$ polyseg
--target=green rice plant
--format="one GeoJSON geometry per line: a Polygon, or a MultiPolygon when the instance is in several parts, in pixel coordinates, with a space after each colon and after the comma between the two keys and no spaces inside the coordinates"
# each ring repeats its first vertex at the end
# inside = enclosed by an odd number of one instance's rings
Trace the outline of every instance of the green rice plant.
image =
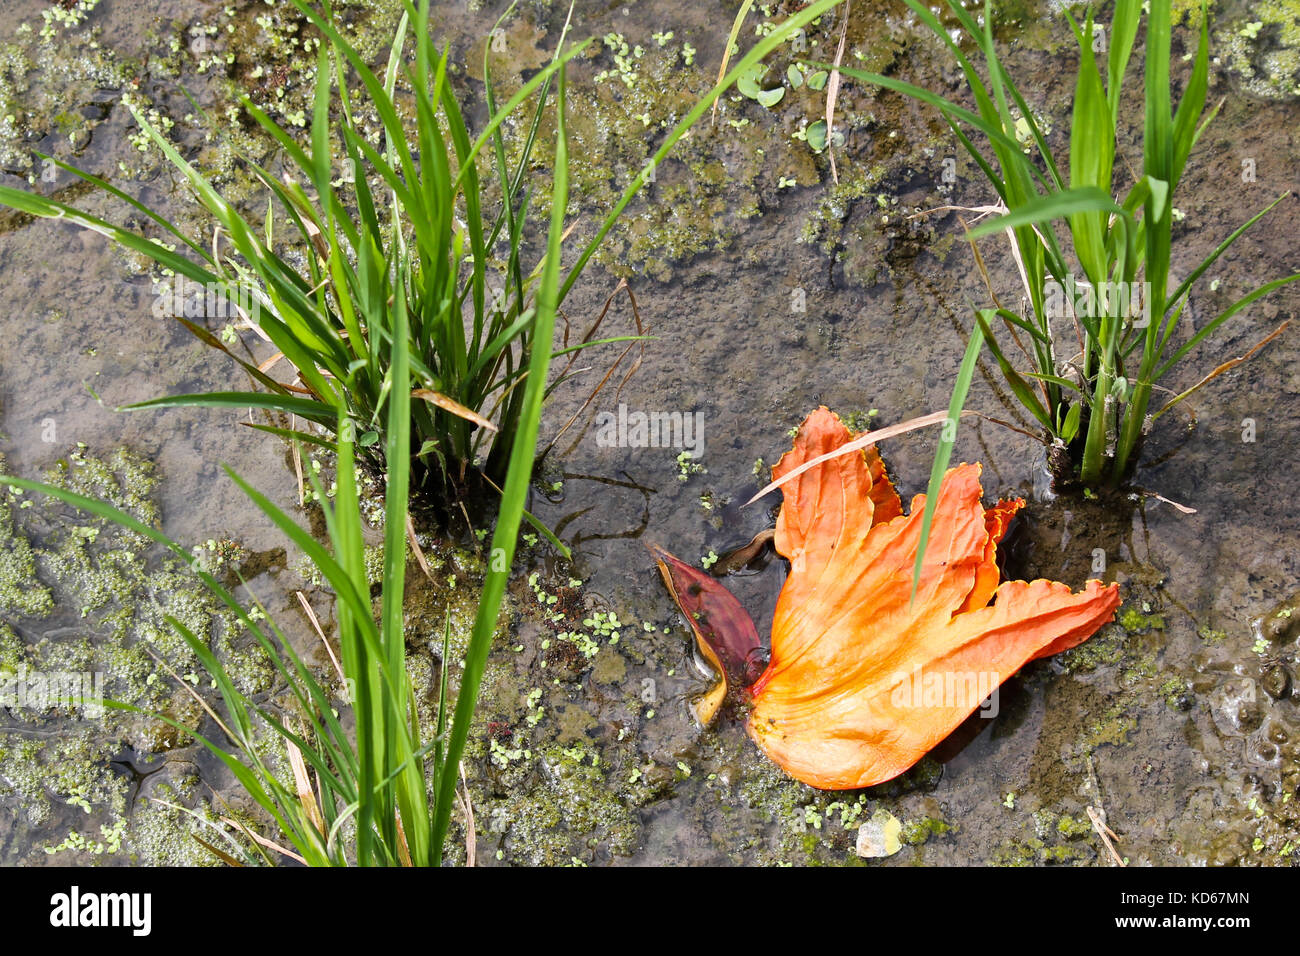
{"type": "MultiPolygon", "coordinates": [[[[398,262],[388,320],[391,337],[384,377],[387,480],[384,509],[384,555],[380,619],[373,615],[365,562],[362,515],[356,480],[356,428],[342,381],[323,377],[318,397],[333,410],[338,457],[336,504],[331,506],[314,473],[310,475],[322,507],[331,550],[231,471],[230,475],[251,499],[306,555],[334,591],[342,672],[351,700],[354,729],[345,731],[328,694],[272,620],[265,627],[177,542],[108,504],[55,487],[8,476],[0,482],[46,494],[137,531],[182,557],[266,651],[297,702],[296,719],[307,731],[244,696],[202,638],[169,617],[217,685],[226,707],[226,718],[209,711],[235,749],[196,734],[274,821],[301,861],[313,865],[436,865],[441,862],[461,758],[524,513],[551,355],[549,348],[533,349],[521,394],[519,426],[513,436],[485,585],[479,603],[452,712],[447,679],[448,633],[444,632],[441,681],[434,739],[424,742],[406,668],[403,608],[412,424],[411,356],[407,299],[409,261],[398,262]],[[274,771],[254,717],[276,734],[289,756],[295,779],[291,785],[274,771]],[[351,846],[340,838],[350,824],[355,835],[351,846]]],[[[552,342],[559,299],[560,250],[569,190],[564,71],[558,70],[552,213],[535,305],[529,312],[533,334],[542,342],[552,342]]],[[[186,731],[168,717],[158,718],[186,731]]]]}
{"type": "MultiPolygon", "coordinates": [[[[266,613],[252,614],[178,542],[111,505],[55,486],[4,476],[0,484],[43,493],[144,535],[182,558],[265,650],[292,697],[291,714],[256,703],[243,694],[205,639],[171,616],[168,620],[196,655],[224,700],[224,717],[199,698],[232,747],[195,732],[165,715],[151,715],[195,737],[219,759],[277,826],[293,857],[309,865],[438,865],[441,861],[462,754],[524,513],[550,356],[546,349],[534,350],[492,545],[490,566],[465,657],[465,669],[452,703],[448,680],[450,631],[443,631],[441,678],[433,739],[424,741],[407,670],[403,608],[410,460],[410,366],[405,299],[395,296],[392,323],[394,345],[387,373],[387,481],[384,504],[384,553],[381,606],[377,622],[372,608],[363,539],[363,521],[356,477],[355,434],[340,386],[328,382],[326,396],[336,409],[338,462],[336,500],[332,506],[315,472],[309,475],[322,506],[329,548],[227,468],[228,473],[254,504],[307,556],[334,593],[343,684],[350,700],[335,701],[266,613]],[[292,782],[276,771],[271,749],[277,742],[292,768],[292,782]],[[352,729],[345,729],[336,707],[351,705],[352,729]]],[[[534,329],[544,342],[552,338],[557,310],[559,250],[568,191],[563,70],[558,75],[556,169],[547,263],[540,280],[534,329]]],[[[137,711],[130,702],[106,702],[108,706],[137,711]]]]}
{"type": "Polygon", "coordinates": [[[1116,0],[1104,64],[1097,57],[1092,10],[1081,25],[1066,11],[1079,54],[1067,157],[1058,162],[1034,113],[998,57],[993,39],[991,3],[986,1],[981,24],[958,0],[946,2],[957,30],[920,0],[905,0],[918,18],[944,43],[961,68],[976,106],[973,111],[904,80],[844,67],[845,76],[905,94],[938,109],[996,193],[997,202],[974,212],[1000,214],[968,231],[971,239],[1007,233],[1029,306],[1026,315],[1001,306],[994,294],[993,308],[977,310],[974,336],[984,340],[1011,392],[1040,426],[1057,481],[1092,488],[1121,485],[1135,464],[1144,436],[1156,419],[1236,361],[1222,365],[1178,395],[1158,384],[1210,335],[1259,298],[1300,277],[1300,273],[1273,280],[1243,296],[1182,341],[1176,334],[1192,287],[1227,248],[1286,196],[1279,197],[1234,231],[1171,290],[1170,271],[1176,190],[1197,139],[1218,110],[1205,111],[1209,60],[1208,15],[1202,12],[1199,41],[1183,94],[1174,107],[1170,71],[1170,0],[1150,0],[1146,17],[1141,171],[1124,181],[1119,119],[1130,106],[1122,101],[1122,88],[1144,10],[1143,0],[1116,0]],[[1017,369],[995,335],[996,325],[1025,360],[1017,369]],[[983,77],[962,47],[972,43],[985,63],[983,77]],[[1152,409],[1156,388],[1174,397],[1152,409]]]}
{"type": "MultiPolygon", "coordinates": [[[[425,763],[432,761],[434,781],[446,771],[442,738],[423,746],[405,665],[402,599],[406,561],[405,534],[410,456],[400,452],[409,439],[407,339],[398,333],[389,370],[391,398],[388,404],[390,466],[385,499],[385,532],[381,614],[376,622],[367,578],[355,465],[354,434],[339,387],[328,382],[324,398],[334,401],[339,438],[336,502],[331,505],[315,473],[309,474],[321,501],[330,549],[227,468],[229,474],[253,503],[305,553],[334,593],[342,673],[352,709],[353,730],[345,731],[335,702],[272,620],[247,610],[183,545],[107,503],[53,486],[11,477],[0,478],[0,483],[46,494],[144,535],[183,559],[262,647],[291,694],[292,706],[275,709],[252,701],[241,692],[204,637],[168,616],[207,672],[225,703],[224,717],[198,698],[233,748],[195,732],[164,715],[151,715],[195,737],[220,760],[246,791],[274,821],[295,858],[310,865],[426,864],[436,859],[441,846],[434,833],[425,779],[425,763]],[[292,767],[294,780],[288,782],[275,770],[271,752],[276,743],[292,767]]],[[[395,333],[405,332],[406,312],[399,296],[392,321],[395,333]]],[[[447,686],[444,675],[437,725],[445,724],[447,686]]],[[[484,603],[478,611],[494,625],[497,607],[484,603]]],[[[136,711],[130,702],[110,702],[106,705],[136,711]]]]}
{"type": "MultiPolygon", "coordinates": [[[[244,696],[202,638],[169,617],[215,682],[228,710],[226,720],[209,711],[236,749],[229,751],[211,739],[199,737],[275,822],[300,859],[311,865],[437,865],[441,860],[462,755],[524,514],[551,354],[547,347],[533,350],[521,394],[520,425],[513,439],[486,576],[449,725],[447,632],[443,638],[442,673],[434,740],[424,743],[406,669],[403,603],[411,448],[411,362],[404,264],[399,262],[390,321],[392,347],[385,372],[387,477],[384,508],[384,553],[381,608],[377,623],[370,602],[355,465],[356,433],[342,384],[325,378],[320,396],[335,412],[338,457],[336,503],[332,508],[314,473],[310,476],[322,506],[331,551],[231,471],[231,476],[255,504],[308,556],[335,594],[342,673],[351,698],[354,731],[346,733],[325,690],[272,621],[268,625],[276,641],[212,575],[192,561],[192,569],[260,643],[291,690],[307,733],[244,696]],[[277,776],[258,737],[254,715],[275,732],[289,754],[295,777],[293,785],[277,776]],[[352,820],[356,843],[350,849],[339,836],[352,820]]],[[[531,327],[540,342],[552,342],[558,308],[560,251],[569,190],[564,68],[558,71],[552,213],[531,327]]],[[[47,494],[128,527],[189,560],[184,546],[104,502],[39,483],[4,476],[0,482],[47,494]]]]}
{"type": "MultiPolygon", "coordinates": [[[[180,319],[201,340],[233,357],[261,390],[169,395],[128,407],[199,406],[264,409],[285,416],[281,424],[256,426],[333,448],[337,417],[328,399],[331,381],[340,383],[348,420],[357,428],[356,454],[381,474],[386,460],[385,415],[394,342],[394,297],[406,298],[412,383],[411,424],[414,487],[435,503],[446,503],[474,485],[478,474],[500,487],[519,431],[533,348],[554,348],[537,337],[538,281],[548,263],[527,264],[534,155],[558,70],[585,50],[588,41],[566,47],[563,36],[551,61],[498,106],[485,50],[486,123],[473,139],[449,79],[449,53],[435,54],[430,37],[428,0],[407,7],[382,76],[376,75],[333,23],[328,5],[320,13],[306,0],[292,2],[320,36],[309,144],[305,147],[245,97],[246,112],[279,146],[289,172],[279,178],[244,156],[273,199],[261,224],[248,220],[132,105],[134,119],[182,176],[217,223],[220,241],[198,242],[108,181],[60,162],[60,166],[143,214],[172,247],[54,200],[20,190],[0,188],[0,202],[35,216],[58,218],[95,230],[192,282],[236,302],[251,298],[248,319],[293,368],[293,381],[283,381],[233,352],[202,324],[180,319]],[[383,142],[376,146],[365,136],[350,78],[354,75],[383,128],[383,142]],[[398,103],[398,76],[403,76],[415,102],[414,131],[406,131],[398,103]],[[523,143],[512,166],[508,160],[503,128],[518,116],[523,143]],[[403,70],[407,28],[414,27],[414,65],[403,70]],[[505,263],[498,276],[493,258],[505,263]]],[[[562,303],[609,231],[670,150],[739,75],[839,0],[818,0],[761,40],[664,138],[646,170],[635,178],[563,275],[558,298],[562,303]]],[[[548,358],[633,337],[617,336],[559,349],[548,358]]]]}

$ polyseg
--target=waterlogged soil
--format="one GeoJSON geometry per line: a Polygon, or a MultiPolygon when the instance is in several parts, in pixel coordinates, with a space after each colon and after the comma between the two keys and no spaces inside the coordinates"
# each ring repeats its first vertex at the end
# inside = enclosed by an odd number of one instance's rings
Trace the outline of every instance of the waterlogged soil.
{"type": "MultiPolygon", "coordinates": [[[[573,549],[571,565],[529,536],[518,560],[466,761],[479,864],[855,863],[856,828],[882,810],[902,821],[902,850],[873,864],[1109,865],[1089,808],[1113,830],[1115,852],[1131,864],[1292,864],[1299,844],[1300,710],[1290,691],[1300,649],[1290,615],[1300,583],[1294,499],[1300,486],[1300,341],[1293,329],[1158,421],[1129,495],[1053,497],[1038,446],[1026,436],[977,418],[962,423],[954,459],[982,461],[986,495],[1029,498],[1005,549],[1011,576],[1122,582],[1122,616],[1074,652],[1028,666],[1001,689],[996,718],[974,719],[903,778],[857,793],[825,794],[788,780],[743,734],[744,701],[732,701],[708,730],[694,724],[689,701],[709,686],[644,545],[653,541],[692,562],[727,553],[773,523],[774,498],[743,508],[807,411],[823,403],[858,425],[887,424],[944,407],[983,287],[955,214],[928,209],[988,204],[992,191],[930,110],[847,83],[839,96],[835,166],[808,145],[806,128],[825,112],[824,92],[790,88],[772,109],[735,95],[664,165],[564,308],[578,336],[625,277],[650,336],[587,403],[618,351],[588,352],[543,417],[546,456],[530,507],[573,549]],[[598,440],[597,414],[640,411],[698,415],[702,455],[685,462],[678,447],[611,447],[598,440]]],[[[0,212],[0,428],[7,471],[107,493],[225,569],[237,562],[270,615],[327,669],[295,593],[302,589],[328,630],[330,596],[223,473],[223,462],[300,518],[297,468],[282,443],[225,411],[115,412],[116,406],[158,394],[245,387],[234,365],[153,311],[155,274],[93,232],[0,212]]],[[[35,150],[66,158],[154,204],[198,236],[210,226],[156,151],[139,151],[123,92],[175,123],[170,134],[253,214],[265,202],[228,150],[232,138],[259,157],[275,157],[243,124],[221,122],[209,136],[179,89],[219,116],[244,92],[292,124],[312,86],[284,4],[100,1],[78,22],[42,21],[58,4],[21,0],[0,11],[3,180],[140,227],[141,218],[43,165],[35,150]]],[[[223,817],[262,821],[192,737],[146,719],[9,710],[0,722],[0,861],[215,863],[191,832],[239,856],[243,841],[223,817]]],[[[201,591],[161,557],[96,521],[22,497],[4,499],[0,666],[106,670],[109,694],[132,695],[202,734],[216,730],[171,678],[149,680],[147,646],[202,695],[212,693],[161,621],[160,608],[202,625],[213,613],[201,591]]],[[[572,34],[599,38],[570,74],[577,238],[587,233],[716,71],[734,8],[651,4],[578,3],[572,34]]],[[[1246,217],[1299,183],[1295,5],[1217,4],[1210,100],[1223,108],[1199,144],[1177,196],[1175,273],[1185,273],[1246,217]]],[[[451,48],[462,100],[479,97],[483,49],[506,90],[546,61],[565,16],[549,3],[528,2],[493,36],[502,4],[434,6],[435,28],[451,48]]],[[[475,534],[451,541],[424,535],[434,580],[411,566],[408,623],[413,677],[426,705],[451,612],[453,687],[483,566],[475,534]]],[[[1011,70],[1059,145],[1073,99],[1068,25],[1052,6],[1012,4],[996,24],[1011,70]]],[[[1197,286],[1181,338],[1257,284],[1297,270],[1294,195],[1227,253],[1197,286]]],[[[894,2],[854,5],[844,60],[959,95],[958,74],[894,2]]],[[[1228,323],[1164,384],[1177,393],[1293,315],[1298,294],[1285,288],[1228,323]]],[[[238,630],[218,622],[210,637],[256,699],[276,708],[283,690],[238,630]]],[[[776,557],[727,581],[765,635],[787,567],[776,557]]],[[[925,487],[935,435],[919,433],[886,442],[883,454],[905,500],[925,487]]],[[[343,5],[361,47],[379,63],[399,5],[378,0],[343,5]]],[[[969,407],[1028,429],[991,366],[980,365],[969,407]]],[[[1004,245],[988,239],[981,248],[998,295],[1017,301],[1015,272],[1004,245]]],[[[841,22],[830,16],[807,33],[809,59],[832,56],[841,22]]],[[[602,334],[634,328],[632,303],[617,294],[602,334]]],[[[1129,168],[1140,165],[1135,101],[1122,139],[1129,168]]],[[[794,53],[784,49],[762,86],[774,88],[794,53]]],[[[779,8],[753,13],[747,37],[779,8]]],[[[451,856],[466,853],[461,816],[451,856]]]]}

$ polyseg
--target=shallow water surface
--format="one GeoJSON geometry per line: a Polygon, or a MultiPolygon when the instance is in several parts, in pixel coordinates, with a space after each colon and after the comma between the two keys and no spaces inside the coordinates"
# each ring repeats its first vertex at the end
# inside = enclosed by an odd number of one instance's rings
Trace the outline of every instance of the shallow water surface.
{"type": "MultiPolygon", "coordinates": [[[[1002,688],[997,719],[971,722],[906,776],[859,794],[823,794],[785,779],[746,739],[736,702],[706,731],[693,724],[687,701],[704,688],[687,635],[643,545],[652,541],[691,561],[741,545],[772,523],[775,496],[742,508],[789,444],[788,431],[820,403],[862,422],[892,423],[944,407],[984,287],[952,213],[912,213],[991,200],[986,184],[929,110],[847,84],[839,108],[847,136],[834,185],[827,160],[792,135],[825,101],[791,92],[775,111],[731,97],[716,128],[701,123],[683,160],[668,160],[603,259],[565,305],[575,331],[587,327],[625,272],[650,335],[634,375],[583,404],[617,353],[584,354],[589,369],[558,391],[543,420],[544,443],[579,413],[546,457],[532,507],[574,550],[570,568],[536,545],[523,554],[511,593],[511,632],[495,651],[468,764],[480,862],[706,863],[853,862],[854,826],[880,808],[903,820],[907,846],[884,865],[1109,863],[1087,809],[1102,813],[1130,864],[1288,864],[1299,841],[1300,713],[1277,675],[1295,672],[1297,636],[1260,644],[1251,622],[1300,590],[1295,518],[1300,340],[1293,329],[1161,420],[1149,437],[1133,495],[1093,500],[1049,493],[1040,449],[1028,437],[976,418],[961,427],[954,460],[981,460],[985,495],[1030,498],[1006,547],[1009,574],[1081,584],[1093,575],[1122,582],[1122,619],[1073,652],[1029,666],[1002,688]],[[700,414],[704,471],[682,470],[678,448],[603,447],[594,420],[624,403],[633,410],[700,414]],[[537,591],[573,599],[575,628],[597,612],[619,616],[618,642],[588,625],[600,647],[590,658],[560,660],[537,591]]],[[[231,363],[151,311],[151,278],[98,234],[0,213],[0,426],[7,469],[31,477],[78,450],[105,457],[121,445],[157,465],[156,497],[166,531],[185,543],[232,539],[266,569],[253,583],[270,612],[307,634],[293,590],[303,585],[281,539],[220,471],[225,462],[284,507],[297,507],[297,478],[284,444],[223,411],[114,412],[114,406],[163,393],[244,387],[231,363]]],[[[86,22],[52,41],[68,58],[42,71],[39,42],[15,29],[38,21],[46,3],[24,0],[0,10],[0,36],[11,39],[0,100],[31,112],[27,131],[6,137],[5,184],[25,184],[120,221],[123,212],[61,175],[47,184],[21,155],[52,150],[150,200],[197,232],[208,228],[172,172],[131,150],[132,119],[119,100],[126,85],[181,122],[183,82],[210,109],[252,84],[250,63],[284,57],[252,26],[265,5],[236,1],[229,16],[205,3],[101,1],[86,22]],[[210,49],[225,50],[227,22],[245,42],[232,66],[208,66],[187,40],[214,24],[210,49]]],[[[576,36],[619,34],[638,47],[658,92],[622,88],[601,45],[572,71],[573,130],[585,162],[571,214],[590,231],[620,170],[637,169],[678,98],[708,88],[735,5],[692,6],[577,4],[576,36]]],[[[53,747],[23,750],[43,769],[21,784],[13,778],[18,742],[56,733],[58,724],[16,724],[0,737],[0,860],[35,864],[73,829],[124,822],[125,848],[93,859],[201,862],[161,831],[189,826],[182,816],[136,818],[156,785],[198,776],[169,794],[190,806],[211,801],[207,783],[239,798],[192,743],[154,757],[123,750],[111,778],[63,771],[53,747]],[[85,812],[69,802],[82,775],[99,782],[85,812]]],[[[1212,70],[1211,102],[1224,101],[1180,185],[1175,273],[1185,273],[1254,210],[1300,183],[1300,107],[1292,96],[1267,97],[1233,51],[1212,70]]],[[[1060,14],[1031,3],[999,25],[1011,69],[1064,142],[1073,84],[1061,67],[1068,31],[1060,14]]],[[[1198,327],[1253,285],[1297,270],[1294,195],[1218,262],[1193,299],[1187,323],[1198,327]]],[[[893,3],[855,5],[848,39],[860,62],[950,89],[951,67],[893,3]]],[[[1176,393],[1293,315],[1300,293],[1285,288],[1224,326],[1168,384],[1176,393]]],[[[502,3],[470,12],[434,4],[437,28],[467,69],[456,78],[464,98],[479,95],[475,64],[502,3]]],[[[471,542],[442,542],[462,592],[430,586],[410,613],[413,645],[424,649],[474,577],[471,542]]],[[[554,44],[564,11],[535,1],[508,22],[506,58],[532,70],[554,44]]],[[[935,437],[922,431],[886,442],[881,450],[905,501],[925,488],[935,437]]],[[[727,578],[765,636],[787,566],[774,557],[759,572],[727,578]]],[[[24,642],[56,641],[82,626],[74,604],[46,617],[0,613],[24,642]]],[[[969,407],[1025,428],[991,364],[980,368],[969,407]]],[[[378,51],[399,5],[377,1],[345,5],[378,51]]],[[[999,293],[1015,301],[1015,271],[1002,243],[981,245],[999,293]]],[[[210,141],[181,123],[190,153],[219,168],[221,131],[210,141]]],[[[632,327],[631,303],[619,294],[605,329],[632,327]]],[[[1218,15],[1230,31],[1243,7],[1227,4],[1218,15]]],[[[329,597],[308,587],[323,614],[329,597]]]]}

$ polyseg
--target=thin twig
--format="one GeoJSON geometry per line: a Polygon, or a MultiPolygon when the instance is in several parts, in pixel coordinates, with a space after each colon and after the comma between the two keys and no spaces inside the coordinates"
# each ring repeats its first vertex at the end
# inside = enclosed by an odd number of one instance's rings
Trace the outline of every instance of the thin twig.
{"type": "Polygon", "coordinates": [[[302,590],[298,590],[296,594],[309,620],[324,646],[340,680],[346,687],[346,679],[342,667],[331,646],[306,596],[302,590]]]}
{"type": "MultiPolygon", "coordinates": [[[[640,366],[645,354],[645,345],[643,340],[630,342],[614,362],[583,403],[551,440],[538,457],[544,457],[563,435],[579,418],[591,404],[609,381],[615,371],[633,348],[640,346],[641,353],[620,383],[617,395],[621,396],[623,387],[640,366]]],[[[614,299],[620,291],[626,291],[632,306],[634,321],[638,336],[644,336],[648,330],[643,325],[632,289],[625,279],[620,279],[619,283],[607,299],[598,318],[584,340],[589,339],[596,329],[603,321],[614,299]]],[[[570,354],[575,358],[580,353],[575,352],[570,354]]],[[[572,365],[573,357],[568,365],[572,365]]],[[[568,371],[567,365],[564,372],[568,371]]]]}
{"type": "Polygon", "coordinates": [[[474,867],[476,863],[476,837],[475,818],[465,773],[463,761],[459,767],[462,789],[456,792],[465,816],[466,836],[466,867],[474,867]]]}
{"type": "Polygon", "coordinates": [[[417,539],[412,515],[408,511],[406,519],[406,528],[408,539],[412,546],[417,562],[427,578],[431,581],[435,580],[432,574],[424,553],[417,539]]]}
{"type": "Polygon", "coordinates": [[[163,659],[150,648],[145,648],[146,652],[182,687],[198,702],[201,707],[217,724],[232,742],[241,740],[217,714],[202,696],[198,694],[190,684],[182,679],[163,659]]]}
{"type": "Polygon", "coordinates": [[[300,863],[305,866],[307,862],[304,857],[260,835],[232,817],[223,817],[222,821],[238,829],[255,842],[264,847],[271,849],[300,863]]]}
{"type": "MultiPolygon", "coordinates": [[[[297,482],[299,504],[300,508],[305,502],[305,487],[300,446],[295,438],[291,443],[292,456],[297,482]]],[[[291,429],[296,429],[296,413],[291,413],[290,422],[291,429]]]]}
{"type": "Polygon", "coordinates": [[[1257,352],[1276,338],[1289,326],[1291,320],[1287,319],[1270,334],[1256,344],[1244,354],[1221,364],[1195,384],[1175,397],[1151,417],[1153,422],[1167,411],[1218,376],[1231,369],[1245,362],[1257,352]]]}
{"type": "Polygon", "coordinates": [[[1198,513],[1196,509],[1181,504],[1165,497],[1155,492],[1144,489],[1135,489],[1141,494],[1147,497],[1153,498],[1170,505],[1180,512],[1189,515],[1198,513]]]}
{"type": "MultiPolygon", "coordinates": [[[[945,410],[932,413],[895,425],[873,431],[865,432],[855,439],[830,452],[812,459],[766,486],[747,501],[742,507],[749,505],[807,471],[825,462],[867,447],[878,441],[946,421],[949,413],[945,410]]],[[[973,414],[970,410],[962,410],[961,417],[973,414]]]]}
{"type": "MultiPolygon", "coordinates": [[[[966,230],[968,242],[973,254],[975,262],[995,307],[1000,310],[1004,308],[994,290],[986,265],[975,241],[969,238],[969,226],[963,218],[959,216],[959,220],[966,230]]],[[[1017,332],[1015,326],[1002,315],[1003,323],[1015,343],[1031,367],[1035,368],[1036,364],[1017,332]]],[[[1046,383],[1040,380],[1039,384],[1045,401],[1050,407],[1050,399],[1047,388],[1046,383]]]]}
{"type": "Polygon", "coordinates": [[[1042,434],[1036,434],[1025,429],[1021,428],[1003,420],[995,418],[973,410],[965,410],[970,414],[976,417],[1002,427],[1030,438],[1036,442],[1041,442],[1042,438],[1042,434]]]}
{"type": "Polygon", "coordinates": [[[1115,866],[1123,867],[1127,866],[1125,860],[1119,855],[1112,841],[1119,841],[1118,836],[1106,825],[1104,817],[1104,810],[1100,811],[1089,805],[1086,810],[1093,827],[1103,843],[1115,866]]]}
{"type": "Polygon", "coordinates": [[[850,8],[850,2],[846,1],[838,46],[826,89],[827,93],[825,118],[826,124],[826,145],[830,160],[833,182],[838,185],[838,175],[834,152],[832,136],[834,129],[834,112],[841,81],[840,69],[846,42],[850,8]]]}

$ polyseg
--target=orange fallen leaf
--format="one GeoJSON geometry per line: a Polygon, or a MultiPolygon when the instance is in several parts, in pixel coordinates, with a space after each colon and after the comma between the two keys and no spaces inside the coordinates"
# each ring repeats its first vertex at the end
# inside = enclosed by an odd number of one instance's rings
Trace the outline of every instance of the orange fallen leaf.
{"type": "MultiPolygon", "coordinates": [[[[915,601],[909,600],[925,496],[916,496],[907,517],[873,446],[860,454],[845,454],[807,470],[783,485],[784,503],[777,525],[775,547],[792,565],[775,610],[770,665],[751,688],[755,703],[746,728],[757,744],[791,776],[824,790],[872,786],[906,771],[977,709],[987,695],[1028,661],[1075,647],[1112,618],[1119,603],[1118,586],[1092,581],[1077,595],[1065,585],[1045,580],[999,582],[995,548],[1022,501],[1001,502],[989,509],[982,507],[979,465],[962,465],[944,475],[915,601]]],[[[774,480],[851,441],[851,434],[833,413],[822,407],[806,418],[791,449],[773,470],[774,480]]]]}

